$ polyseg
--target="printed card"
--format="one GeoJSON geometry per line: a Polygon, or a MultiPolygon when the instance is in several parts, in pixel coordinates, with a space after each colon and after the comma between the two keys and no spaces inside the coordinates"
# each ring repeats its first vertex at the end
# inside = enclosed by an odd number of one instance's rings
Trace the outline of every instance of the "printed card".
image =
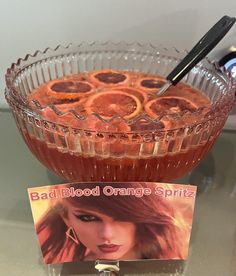
{"type": "Polygon", "coordinates": [[[183,260],[187,259],[196,193],[196,187],[189,185],[169,184],[149,182],[91,183],[72,183],[34,188],[29,188],[28,192],[36,231],[45,263],[60,263],[103,259],[110,260],[140,260],[145,259],[174,260],[183,260]]]}

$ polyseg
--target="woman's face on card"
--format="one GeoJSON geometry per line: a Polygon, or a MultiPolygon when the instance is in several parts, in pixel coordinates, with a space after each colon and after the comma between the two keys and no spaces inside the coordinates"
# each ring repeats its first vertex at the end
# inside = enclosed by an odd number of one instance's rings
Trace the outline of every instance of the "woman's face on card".
{"type": "Polygon", "coordinates": [[[94,257],[94,259],[98,258],[103,259],[129,259],[129,255],[131,257],[136,243],[136,225],[130,222],[114,220],[113,218],[101,213],[94,210],[79,208],[67,203],[67,215],[65,221],[68,227],[73,227],[77,236],[78,240],[85,246],[94,257]]]}

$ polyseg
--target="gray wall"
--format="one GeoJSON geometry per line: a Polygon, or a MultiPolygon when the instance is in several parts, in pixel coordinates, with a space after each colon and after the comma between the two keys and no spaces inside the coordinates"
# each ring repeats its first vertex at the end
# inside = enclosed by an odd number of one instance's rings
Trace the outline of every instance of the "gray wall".
{"type": "MultiPolygon", "coordinates": [[[[71,42],[78,43],[82,41],[89,41],[98,40],[102,41],[111,40],[117,41],[124,40],[131,41],[150,42],[155,45],[161,43],[169,46],[173,45],[180,49],[190,49],[211,26],[222,16],[226,14],[232,16],[236,16],[236,2],[232,0],[225,1],[205,0],[194,1],[190,0],[91,0],[43,0],[39,1],[29,0],[0,0],[0,33],[1,37],[0,44],[0,86],[1,90],[0,99],[0,107],[6,107],[3,92],[5,84],[4,81],[4,75],[6,68],[20,57],[24,57],[28,53],[32,53],[39,49],[43,49],[49,46],[54,47],[61,43],[65,45],[71,42]]],[[[222,55],[230,46],[236,44],[236,24],[228,35],[217,47],[211,57],[216,59],[222,55]]]]}

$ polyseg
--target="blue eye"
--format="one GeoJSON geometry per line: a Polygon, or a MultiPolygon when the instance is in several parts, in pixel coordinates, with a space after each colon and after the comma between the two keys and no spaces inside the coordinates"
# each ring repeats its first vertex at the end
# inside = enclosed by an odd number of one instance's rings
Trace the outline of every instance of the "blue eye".
{"type": "Polygon", "coordinates": [[[101,220],[97,217],[92,215],[75,215],[76,217],[77,218],[82,221],[84,222],[88,222],[99,221],[101,220]]]}

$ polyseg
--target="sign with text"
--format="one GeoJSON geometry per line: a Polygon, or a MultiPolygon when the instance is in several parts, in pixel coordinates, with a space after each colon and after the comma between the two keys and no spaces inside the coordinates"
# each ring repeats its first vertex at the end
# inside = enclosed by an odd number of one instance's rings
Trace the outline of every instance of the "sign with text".
{"type": "Polygon", "coordinates": [[[176,259],[182,260],[187,259],[196,193],[196,186],[175,184],[147,182],[126,182],[102,183],[98,182],[84,183],[80,182],[33,188],[29,188],[28,192],[37,235],[45,263],[60,263],[102,259],[111,260],[130,260],[153,259],[167,260],[176,259]]]}

